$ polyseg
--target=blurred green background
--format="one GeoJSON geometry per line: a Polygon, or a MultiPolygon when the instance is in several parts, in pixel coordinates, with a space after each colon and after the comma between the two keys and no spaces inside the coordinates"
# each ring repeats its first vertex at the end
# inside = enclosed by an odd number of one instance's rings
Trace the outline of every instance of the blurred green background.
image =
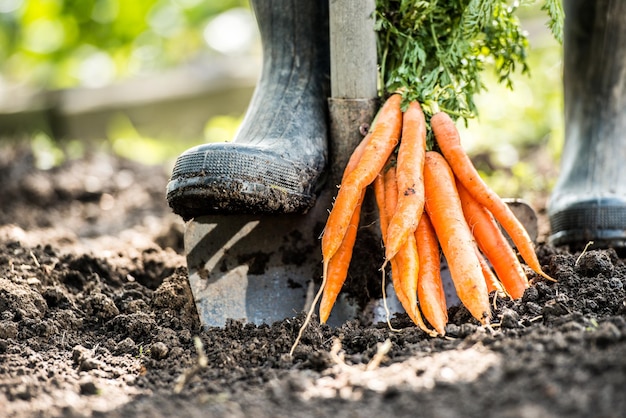
{"type": "MultiPolygon", "coordinates": [[[[24,115],[28,116],[18,128],[26,127],[42,168],[49,168],[68,158],[79,156],[89,140],[120,154],[150,164],[162,164],[168,170],[178,153],[199,142],[231,140],[243,115],[260,69],[260,47],[255,21],[245,0],[0,0],[0,127],[2,136],[24,137],[11,132],[11,124],[24,115]],[[30,122],[32,116],[38,123],[30,122]]],[[[561,86],[561,48],[545,26],[547,18],[536,3],[520,7],[519,16],[532,44],[529,53],[530,75],[516,74],[513,91],[501,86],[489,73],[485,73],[488,89],[478,97],[479,117],[461,128],[464,145],[481,171],[500,195],[520,197],[539,202],[551,188],[558,171],[558,160],[563,140],[563,110],[561,86]]]]}
{"type": "Polygon", "coordinates": [[[260,48],[256,25],[247,0],[0,0],[0,133],[4,136],[26,132],[32,136],[42,168],[58,164],[66,157],[79,156],[86,144],[105,140],[100,145],[120,154],[150,164],[169,164],[183,150],[199,142],[229,139],[239,124],[260,70],[260,48]]]}
{"type": "Polygon", "coordinates": [[[249,7],[246,0],[49,0],[0,0],[0,59],[3,81],[22,83],[45,88],[66,88],[80,85],[96,87],[118,80],[172,67],[193,59],[200,53],[210,51],[211,20],[229,9],[249,7]]]}

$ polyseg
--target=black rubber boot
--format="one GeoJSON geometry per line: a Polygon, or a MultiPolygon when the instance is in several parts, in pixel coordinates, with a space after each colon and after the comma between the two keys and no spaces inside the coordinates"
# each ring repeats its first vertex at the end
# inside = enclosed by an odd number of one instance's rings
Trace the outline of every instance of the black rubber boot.
{"type": "Polygon", "coordinates": [[[568,245],[572,249],[579,249],[592,240],[594,248],[626,247],[626,22],[626,1],[590,0],[565,0],[565,9],[564,59],[565,143],[562,155],[560,176],[551,197],[548,210],[551,229],[550,242],[557,246],[568,245]]]}
{"type": "Polygon", "coordinates": [[[189,149],[177,158],[167,190],[167,200],[174,211],[186,220],[197,216],[219,213],[283,213],[306,212],[314,203],[328,155],[327,104],[330,89],[329,60],[328,3],[306,0],[251,0],[260,31],[263,48],[263,66],[260,79],[240,129],[232,142],[205,144],[189,149]]]}

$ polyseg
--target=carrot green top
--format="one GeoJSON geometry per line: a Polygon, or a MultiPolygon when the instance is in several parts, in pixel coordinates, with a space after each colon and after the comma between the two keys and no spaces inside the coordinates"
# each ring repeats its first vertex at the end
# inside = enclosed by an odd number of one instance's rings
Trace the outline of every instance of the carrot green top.
{"type": "MultiPolygon", "coordinates": [[[[412,99],[424,104],[427,117],[435,111],[427,106],[434,103],[455,118],[461,117],[466,119],[475,116],[476,108],[473,97],[485,87],[480,77],[488,62],[492,62],[499,80],[511,87],[511,74],[518,68],[523,72],[527,72],[526,53],[528,41],[515,14],[520,1],[502,0],[376,0],[375,25],[378,41],[378,48],[382,94],[402,90],[407,105],[412,99]]],[[[561,40],[564,14],[560,0],[543,0],[542,8],[548,15],[548,24],[557,40],[561,40]]]]}

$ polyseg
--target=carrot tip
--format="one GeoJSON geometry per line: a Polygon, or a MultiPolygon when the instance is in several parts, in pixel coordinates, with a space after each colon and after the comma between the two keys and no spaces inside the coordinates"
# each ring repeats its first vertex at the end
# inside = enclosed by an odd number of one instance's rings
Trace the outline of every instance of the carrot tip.
{"type": "Polygon", "coordinates": [[[547,280],[551,281],[557,283],[555,282],[559,282],[558,281],[550,276],[546,273],[541,270],[542,271],[537,272],[538,274],[547,280]]]}

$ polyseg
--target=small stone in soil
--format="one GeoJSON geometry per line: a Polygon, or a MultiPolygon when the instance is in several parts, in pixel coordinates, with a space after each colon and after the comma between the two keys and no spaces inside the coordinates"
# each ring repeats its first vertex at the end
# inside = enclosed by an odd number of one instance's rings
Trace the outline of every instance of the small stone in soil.
{"type": "Polygon", "coordinates": [[[596,250],[592,250],[581,255],[576,264],[576,271],[582,275],[587,277],[591,277],[599,274],[600,273],[607,275],[613,274],[614,266],[609,255],[606,251],[596,250]]]}
{"type": "Polygon", "coordinates": [[[88,358],[86,359],[85,359],[80,363],[79,370],[84,371],[99,369],[101,364],[98,360],[92,358],[88,358]]]}
{"type": "Polygon", "coordinates": [[[168,355],[169,349],[165,343],[161,342],[156,342],[151,346],[150,350],[150,354],[153,359],[158,360],[164,359],[168,355]]]}
{"type": "Polygon", "coordinates": [[[619,341],[622,335],[619,329],[613,323],[609,322],[604,322],[599,324],[598,328],[593,336],[596,342],[600,346],[606,346],[613,343],[619,341]]]}
{"type": "Polygon", "coordinates": [[[525,302],[537,301],[539,295],[538,292],[537,288],[533,286],[527,288],[522,298],[522,301],[525,302]]]}
{"type": "Polygon", "coordinates": [[[86,379],[79,382],[80,392],[81,395],[93,395],[97,394],[98,390],[98,389],[95,383],[90,379],[86,379]]]}
{"type": "Polygon", "coordinates": [[[79,365],[87,358],[91,357],[91,353],[89,349],[86,348],[81,345],[78,345],[73,348],[72,353],[72,360],[73,360],[75,364],[79,365]]]}
{"type": "Polygon", "coordinates": [[[134,352],[136,348],[136,345],[135,341],[128,337],[118,343],[115,348],[117,353],[123,354],[124,353],[128,354],[134,352]]]}
{"type": "Polygon", "coordinates": [[[0,321],[0,339],[13,339],[17,338],[18,334],[18,327],[14,322],[10,321],[0,321]]]}
{"type": "Polygon", "coordinates": [[[519,316],[516,312],[511,309],[505,309],[502,313],[501,320],[501,324],[502,328],[515,328],[519,327],[519,316]]]}

